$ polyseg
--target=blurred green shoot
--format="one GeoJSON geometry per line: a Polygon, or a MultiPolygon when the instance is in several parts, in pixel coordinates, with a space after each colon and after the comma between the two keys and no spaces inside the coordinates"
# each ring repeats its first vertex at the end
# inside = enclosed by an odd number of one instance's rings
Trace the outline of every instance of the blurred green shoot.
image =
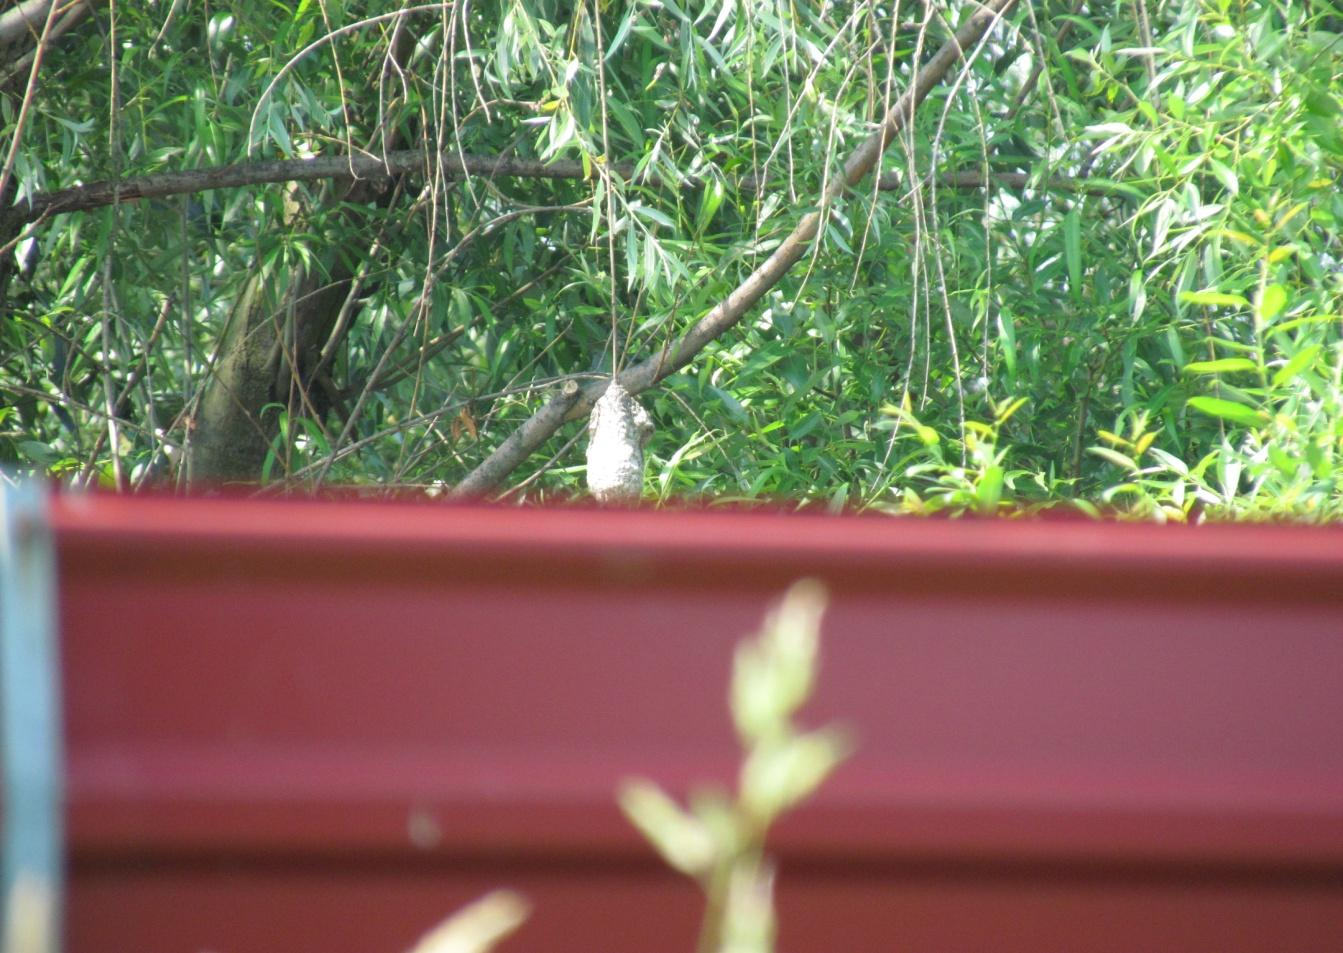
{"type": "Polygon", "coordinates": [[[410,953],[488,953],[498,942],[518,928],[526,920],[531,908],[522,895],[506,890],[499,890],[490,893],[453,914],[423,937],[410,953]]]}
{"type": "Polygon", "coordinates": [[[672,867],[697,881],[706,894],[706,910],[697,953],[771,953],[776,931],[773,898],[774,865],[764,850],[768,829],[781,815],[811,795],[853,748],[846,735],[834,726],[807,732],[794,725],[793,716],[811,695],[816,675],[820,620],[827,600],[823,587],[806,579],[792,586],[755,636],[741,643],[737,649],[730,693],[731,715],[744,752],[735,800],[720,791],[697,791],[685,809],[650,780],[629,780],[622,785],[618,799],[627,816],[672,867]]]}

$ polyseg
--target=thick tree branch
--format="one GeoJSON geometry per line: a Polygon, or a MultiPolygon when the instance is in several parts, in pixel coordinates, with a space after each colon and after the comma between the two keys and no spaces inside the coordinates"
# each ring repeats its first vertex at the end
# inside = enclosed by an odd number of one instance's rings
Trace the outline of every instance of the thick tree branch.
{"type": "Polygon", "coordinates": [[[0,46],[11,44],[22,38],[30,37],[35,41],[42,32],[46,21],[50,15],[54,0],[22,0],[0,14],[0,46]]]}
{"type": "MultiPolygon", "coordinates": [[[[879,129],[852,153],[840,174],[831,180],[820,195],[819,211],[808,213],[770,256],[725,299],[691,327],[676,344],[619,374],[620,383],[631,394],[642,392],[687,364],[705,345],[735,325],[760,298],[781,279],[792,266],[804,256],[834,202],[872,171],[885,148],[894,140],[935,85],[942,80],[967,49],[973,48],[1016,0],[991,0],[979,8],[916,76],[914,86],[905,92],[885,117],[879,129]]],[[[610,382],[598,380],[574,393],[570,390],[554,396],[451,491],[454,498],[478,496],[492,489],[557,430],[563,422],[586,415],[610,382]]]]}
{"type": "Polygon", "coordinates": [[[944,173],[938,176],[939,185],[943,187],[974,190],[987,188],[994,185],[1017,190],[1029,190],[1034,189],[1094,196],[1109,196],[1141,194],[1135,186],[1121,182],[1084,176],[1075,177],[1053,176],[1038,183],[1032,183],[1032,174],[1017,172],[990,172],[987,177],[979,169],[944,173]]]}
{"type": "MultiPolygon", "coordinates": [[[[45,192],[0,213],[8,230],[53,214],[89,210],[125,202],[263,184],[340,179],[381,179],[407,173],[423,173],[426,155],[420,150],[401,150],[382,156],[336,156],[254,162],[192,170],[164,172],[114,182],[106,181],[45,192]]],[[[576,160],[542,161],[508,157],[444,153],[443,158],[447,179],[458,179],[468,176],[564,179],[586,179],[582,163],[576,160]]],[[[979,189],[991,184],[1020,189],[1029,187],[1030,176],[1025,173],[994,173],[987,184],[979,171],[943,172],[938,181],[948,188],[979,189]]],[[[1053,177],[1038,186],[1052,190],[1094,194],[1112,194],[1115,186],[1082,178],[1053,177]]],[[[899,173],[882,173],[877,184],[882,191],[900,191],[906,187],[899,173]]],[[[613,170],[623,178],[633,177],[634,163],[618,163],[613,170]]],[[[751,191],[763,190],[763,185],[744,179],[742,187],[751,191]]]]}
{"type": "Polygon", "coordinates": [[[0,68],[0,89],[5,87],[31,65],[41,45],[48,46],[82,20],[91,11],[88,0],[76,0],[58,9],[55,0],[26,0],[0,14],[0,59],[8,56],[13,58],[6,66],[0,68]],[[53,14],[58,17],[45,32],[45,41],[41,41],[42,34],[42,19],[53,14]],[[21,55],[16,55],[23,41],[29,41],[34,47],[21,55]]]}
{"type": "MultiPolygon", "coordinates": [[[[391,152],[384,156],[337,156],[255,162],[193,170],[160,173],[113,182],[107,181],[41,193],[7,211],[9,225],[21,224],[54,214],[92,209],[133,200],[159,198],[217,189],[295,181],[314,181],[338,179],[379,180],[407,173],[423,173],[426,165],[426,152],[411,149],[391,152]]],[[[581,162],[574,160],[559,160],[547,163],[528,159],[443,153],[443,175],[451,180],[468,176],[568,179],[585,178],[581,162]]],[[[633,173],[632,164],[616,169],[625,177],[633,173]]]]}

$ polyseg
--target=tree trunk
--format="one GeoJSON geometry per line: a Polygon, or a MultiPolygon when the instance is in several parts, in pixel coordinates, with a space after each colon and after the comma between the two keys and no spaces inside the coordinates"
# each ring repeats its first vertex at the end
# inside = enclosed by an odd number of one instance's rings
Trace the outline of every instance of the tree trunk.
{"type": "MultiPolygon", "coordinates": [[[[230,316],[214,365],[188,429],[186,477],[190,486],[259,481],[267,454],[279,433],[279,413],[263,411],[269,405],[280,404],[290,416],[325,412],[330,400],[314,393],[311,376],[338,317],[355,275],[348,261],[333,250],[328,255],[330,265],[325,274],[308,272],[292,283],[283,297],[267,293],[262,275],[250,277],[230,316]]],[[[357,231],[367,216],[357,205],[374,201],[381,205],[393,192],[386,180],[376,184],[367,181],[355,183],[339,199],[347,205],[332,233],[339,235],[357,231]]]]}
{"type": "Polygon", "coordinates": [[[260,410],[273,398],[271,385],[275,377],[272,357],[279,352],[270,314],[272,301],[261,292],[261,276],[253,276],[234,305],[219,350],[219,356],[195,413],[188,422],[186,476],[191,485],[257,478],[272,438],[260,410]]]}
{"type": "MultiPolygon", "coordinates": [[[[214,366],[193,419],[189,420],[185,468],[187,483],[194,486],[260,480],[267,454],[279,432],[279,414],[262,412],[268,404],[282,404],[290,416],[315,412],[320,418],[331,402],[324,396],[314,402],[311,381],[359,268],[340,252],[335,237],[327,254],[325,273],[308,271],[290,285],[284,301],[263,293],[261,275],[252,276],[230,319],[214,366]]],[[[361,234],[373,207],[385,209],[397,193],[394,180],[372,176],[341,185],[331,184],[322,194],[343,204],[328,236],[361,234]]],[[[414,32],[398,19],[391,42],[391,61],[404,68],[415,49],[414,32]]],[[[403,145],[404,129],[385,141],[384,148],[392,151],[403,145]]],[[[342,333],[347,332],[352,322],[347,321],[342,333]]],[[[364,252],[368,257],[376,244],[364,252]]]]}

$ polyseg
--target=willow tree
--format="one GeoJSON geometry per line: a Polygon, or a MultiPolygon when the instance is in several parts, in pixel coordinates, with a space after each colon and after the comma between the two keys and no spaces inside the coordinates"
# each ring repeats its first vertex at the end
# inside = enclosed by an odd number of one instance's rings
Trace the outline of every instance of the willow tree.
{"type": "Polygon", "coordinates": [[[1172,2],[1001,4],[662,2],[350,3],[95,6],[31,1],[0,16],[0,43],[13,55],[0,77],[4,145],[1,293],[6,311],[1,452],[20,465],[105,483],[260,481],[287,489],[335,482],[452,487],[535,499],[572,491],[582,477],[582,416],[614,373],[645,401],[655,423],[645,495],[788,496],[860,505],[996,509],[1003,500],[1104,500],[1183,518],[1202,506],[1335,513],[1340,427],[1338,308],[1339,23],[1323,5],[1172,2]]]}

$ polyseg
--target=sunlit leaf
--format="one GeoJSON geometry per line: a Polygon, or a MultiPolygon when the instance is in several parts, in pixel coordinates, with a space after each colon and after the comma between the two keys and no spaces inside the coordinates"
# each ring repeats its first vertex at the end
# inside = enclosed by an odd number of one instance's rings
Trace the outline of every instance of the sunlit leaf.
{"type": "Polygon", "coordinates": [[[1274,283],[1265,287],[1257,302],[1256,309],[1258,319],[1262,322],[1270,322],[1282,312],[1288,301],[1288,291],[1283,285],[1274,283]]]}
{"type": "Polygon", "coordinates": [[[1253,427],[1262,425],[1268,421],[1268,416],[1261,411],[1236,402],[1214,397],[1196,396],[1188,399],[1188,405],[1205,414],[1235,423],[1253,427]]]}
{"type": "Polygon", "coordinates": [[[1272,383],[1275,388],[1280,387],[1288,383],[1305,370],[1314,365],[1323,348],[1321,344],[1312,344],[1303,348],[1294,355],[1281,367],[1273,374],[1272,383]]]}
{"type": "Polygon", "coordinates": [[[1112,449],[1104,447],[1089,447],[1088,452],[1104,459],[1124,469],[1135,472],[1140,469],[1133,459],[1126,455],[1112,449]]]}
{"type": "Polygon", "coordinates": [[[1245,358],[1227,358],[1213,360],[1192,362],[1185,365],[1183,369],[1186,373],[1201,374],[1208,374],[1227,373],[1258,370],[1258,366],[1255,362],[1245,358]]]}
{"type": "Polygon", "coordinates": [[[1179,293],[1179,299],[1185,303],[1205,306],[1248,307],[1249,301],[1240,295],[1211,291],[1184,291],[1179,293]]]}

